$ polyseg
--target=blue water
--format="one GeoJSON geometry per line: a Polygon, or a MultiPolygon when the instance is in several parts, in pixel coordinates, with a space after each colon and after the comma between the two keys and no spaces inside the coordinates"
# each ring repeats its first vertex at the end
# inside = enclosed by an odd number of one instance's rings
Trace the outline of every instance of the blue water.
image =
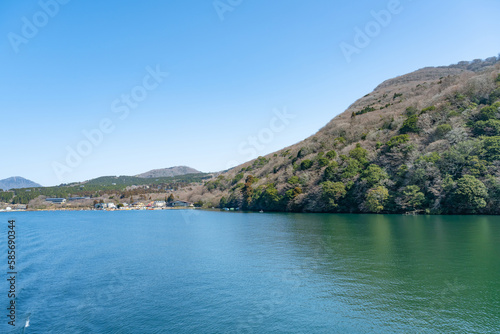
{"type": "MultiPolygon", "coordinates": [[[[7,219],[16,218],[18,275],[17,323],[16,332],[20,333],[28,315],[31,323],[24,333],[452,333],[500,333],[500,224],[497,217],[417,217],[362,215],[275,214],[167,210],[123,212],[33,212],[0,214],[1,229],[0,252],[6,255],[7,219]]],[[[3,279],[0,287],[1,317],[0,332],[6,333],[13,329],[7,326],[7,284],[3,279]]],[[[1,261],[0,274],[6,277],[7,263],[1,261]]]]}

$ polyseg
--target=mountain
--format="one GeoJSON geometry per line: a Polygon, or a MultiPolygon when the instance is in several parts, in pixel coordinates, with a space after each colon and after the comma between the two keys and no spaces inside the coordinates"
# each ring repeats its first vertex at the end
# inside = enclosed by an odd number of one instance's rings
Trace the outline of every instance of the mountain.
{"type": "Polygon", "coordinates": [[[13,189],[26,188],[37,187],[41,187],[41,185],[27,179],[17,176],[15,177],[11,177],[6,179],[0,180],[0,189],[6,190],[13,189]]]}
{"type": "Polygon", "coordinates": [[[201,172],[193,168],[192,168],[185,166],[177,166],[168,168],[161,169],[157,169],[153,170],[140,174],[136,175],[136,177],[143,178],[148,178],[169,177],[178,176],[182,175],[191,174],[196,174],[201,173],[201,172]]]}
{"type": "Polygon", "coordinates": [[[250,210],[311,212],[334,212],[464,214],[500,214],[500,56],[439,67],[429,67],[383,82],[372,92],[359,99],[315,134],[299,143],[231,169],[192,189],[184,198],[205,206],[234,207],[250,210]]]}

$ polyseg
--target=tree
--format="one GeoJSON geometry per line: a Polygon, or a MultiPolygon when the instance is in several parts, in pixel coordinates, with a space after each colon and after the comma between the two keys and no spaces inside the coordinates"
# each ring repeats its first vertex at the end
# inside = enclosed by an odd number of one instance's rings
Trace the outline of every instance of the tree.
{"type": "Polygon", "coordinates": [[[337,178],[338,172],[337,167],[338,169],[338,165],[335,161],[331,163],[330,164],[325,170],[324,173],[324,178],[327,180],[334,180],[337,178]]]}
{"type": "Polygon", "coordinates": [[[299,176],[293,176],[289,178],[287,182],[292,185],[299,184],[300,180],[298,177],[299,176]]]}
{"type": "Polygon", "coordinates": [[[425,195],[421,192],[419,187],[415,185],[408,185],[403,191],[403,195],[401,199],[401,207],[404,209],[415,210],[421,207],[421,206],[425,200],[425,195]]]}
{"type": "Polygon", "coordinates": [[[351,158],[348,158],[341,174],[342,179],[348,179],[356,177],[359,173],[362,167],[359,161],[355,159],[351,158]]]}
{"type": "Polygon", "coordinates": [[[227,202],[225,197],[224,196],[222,197],[221,198],[219,202],[219,208],[221,208],[221,209],[226,207],[227,206],[227,202]]]}
{"type": "Polygon", "coordinates": [[[331,160],[335,159],[337,155],[336,151],[332,150],[326,153],[326,157],[331,160]]]}
{"type": "Polygon", "coordinates": [[[362,148],[360,144],[358,143],[357,143],[355,148],[353,149],[349,152],[349,156],[364,165],[365,164],[369,161],[367,159],[368,153],[368,152],[366,149],[362,148]]]}
{"type": "Polygon", "coordinates": [[[322,188],[322,196],[325,201],[327,201],[329,208],[336,208],[338,205],[338,200],[345,196],[347,192],[344,183],[340,182],[336,182],[326,181],[321,184],[322,188]]]}
{"type": "Polygon", "coordinates": [[[442,124],[437,127],[435,132],[437,137],[442,138],[448,133],[452,130],[452,128],[450,124],[442,124]]]}
{"type": "Polygon", "coordinates": [[[500,136],[497,136],[493,137],[487,137],[483,138],[482,143],[485,151],[484,154],[485,158],[489,161],[500,160],[500,136]]]}
{"type": "Polygon", "coordinates": [[[365,204],[368,209],[372,212],[378,213],[384,209],[384,206],[389,196],[388,189],[383,186],[378,186],[371,189],[367,191],[366,197],[365,204]]]}
{"type": "Polygon", "coordinates": [[[318,157],[318,165],[321,167],[327,166],[329,163],[329,159],[324,157],[320,157],[319,159],[318,157]]]}
{"type": "Polygon", "coordinates": [[[495,119],[500,113],[500,102],[497,102],[490,106],[489,106],[482,108],[478,115],[476,116],[476,120],[479,121],[486,121],[491,119],[495,119]]]}
{"type": "Polygon", "coordinates": [[[386,145],[391,149],[394,147],[397,147],[409,141],[409,135],[407,134],[401,134],[403,135],[398,135],[393,137],[388,141],[386,145]]]}
{"type": "Polygon", "coordinates": [[[307,159],[303,161],[302,161],[300,166],[301,170],[306,170],[310,168],[311,166],[312,168],[313,162],[311,160],[307,159]]]}
{"type": "Polygon", "coordinates": [[[490,119],[486,121],[477,121],[473,126],[473,130],[474,134],[480,136],[478,135],[495,136],[500,135],[500,120],[494,119],[490,119]]]}
{"type": "Polygon", "coordinates": [[[168,203],[170,203],[174,201],[175,199],[173,194],[170,194],[167,200],[168,203]]]}
{"type": "Polygon", "coordinates": [[[258,199],[258,204],[261,206],[260,209],[275,210],[279,210],[280,208],[281,197],[278,193],[278,191],[275,186],[274,184],[268,184],[258,199]]]}
{"type": "Polygon", "coordinates": [[[401,135],[402,134],[411,133],[419,133],[420,129],[417,125],[418,120],[418,116],[416,115],[410,115],[404,122],[400,130],[401,135]]]}
{"type": "Polygon", "coordinates": [[[285,199],[288,201],[292,200],[296,197],[302,193],[302,189],[299,187],[295,187],[295,188],[287,190],[285,193],[285,199]]]}
{"type": "Polygon", "coordinates": [[[366,181],[367,185],[370,187],[372,187],[378,184],[382,181],[388,178],[388,176],[386,172],[381,168],[378,165],[372,164],[366,168],[361,174],[361,176],[362,180],[366,181]]]}
{"type": "Polygon", "coordinates": [[[252,187],[252,184],[257,181],[256,180],[252,175],[248,175],[245,183],[241,190],[243,197],[243,202],[244,208],[249,208],[251,204],[254,191],[252,187]]]}
{"type": "Polygon", "coordinates": [[[488,192],[486,187],[483,182],[482,182],[471,175],[465,175],[457,181],[456,186],[455,192],[456,204],[459,204],[459,211],[461,208],[463,212],[475,213],[479,209],[486,207],[486,201],[488,197],[488,192]]]}

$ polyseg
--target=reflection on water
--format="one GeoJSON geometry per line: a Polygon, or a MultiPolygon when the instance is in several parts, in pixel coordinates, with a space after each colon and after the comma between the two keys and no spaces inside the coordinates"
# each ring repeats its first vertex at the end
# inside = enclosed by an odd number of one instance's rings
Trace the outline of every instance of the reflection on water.
{"type": "MultiPolygon", "coordinates": [[[[152,212],[84,212],[18,213],[19,282],[19,317],[31,313],[30,324],[25,333],[137,333],[263,333],[434,333],[439,332],[500,333],[500,224],[496,216],[409,216],[387,215],[277,214],[205,212],[156,211],[152,212]]],[[[0,240],[0,248],[5,249],[5,240],[0,240]]],[[[0,290],[6,291],[3,281],[0,290]]]]}

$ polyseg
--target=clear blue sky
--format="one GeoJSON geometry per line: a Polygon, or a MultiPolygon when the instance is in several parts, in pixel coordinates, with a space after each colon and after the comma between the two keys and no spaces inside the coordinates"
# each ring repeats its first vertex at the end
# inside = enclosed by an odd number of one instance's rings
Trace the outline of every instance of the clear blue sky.
{"type": "Polygon", "coordinates": [[[72,0],[56,8],[53,0],[31,1],[4,0],[0,4],[0,69],[2,150],[0,164],[0,179],[12,176],[22,176],[46,186],[63,182],[80,181],[104,175],[132,175],[152,169],[185,164],[203,171],[217,171],[250,158],[248,137],[259,135],[257,155],[264,155],[295,143],[313,134],[358,98],[368,93],[383,80],[427,66],[446,65],[460,61],[495,56],[500,52],[500,3],[496,0],[454,1],[401,0],[397,10],[376,29],[371,12],[387,9],[392,1],[265,0],[219,1],[217,11],[212,0],[172,1],[94,1],[72,0]],[[98,128],[101,120],[112,121],[112,130],[96,138],[89,154],[70,166],[66,161],[68,148],[88,153],[83,132],[98,128]],[[364,28],[373,27],[369,45],[361,45],[348,63],[340,47],[342,42],[355,46],[355,27],[364,28]],[[286,125],[272,120],[276,109],[295,115],[286,125]],[[135,108],[129,108],[119,99],[133,91],[140,100],[135,108]],[[146,75],[157,67],[168,74],[159,85],[146,75]],[[143,81],[145,77],[149,89],[144,99],[143,81]],[[120,118],[125,107],[129,109],[129,116],[120,118]]]}

